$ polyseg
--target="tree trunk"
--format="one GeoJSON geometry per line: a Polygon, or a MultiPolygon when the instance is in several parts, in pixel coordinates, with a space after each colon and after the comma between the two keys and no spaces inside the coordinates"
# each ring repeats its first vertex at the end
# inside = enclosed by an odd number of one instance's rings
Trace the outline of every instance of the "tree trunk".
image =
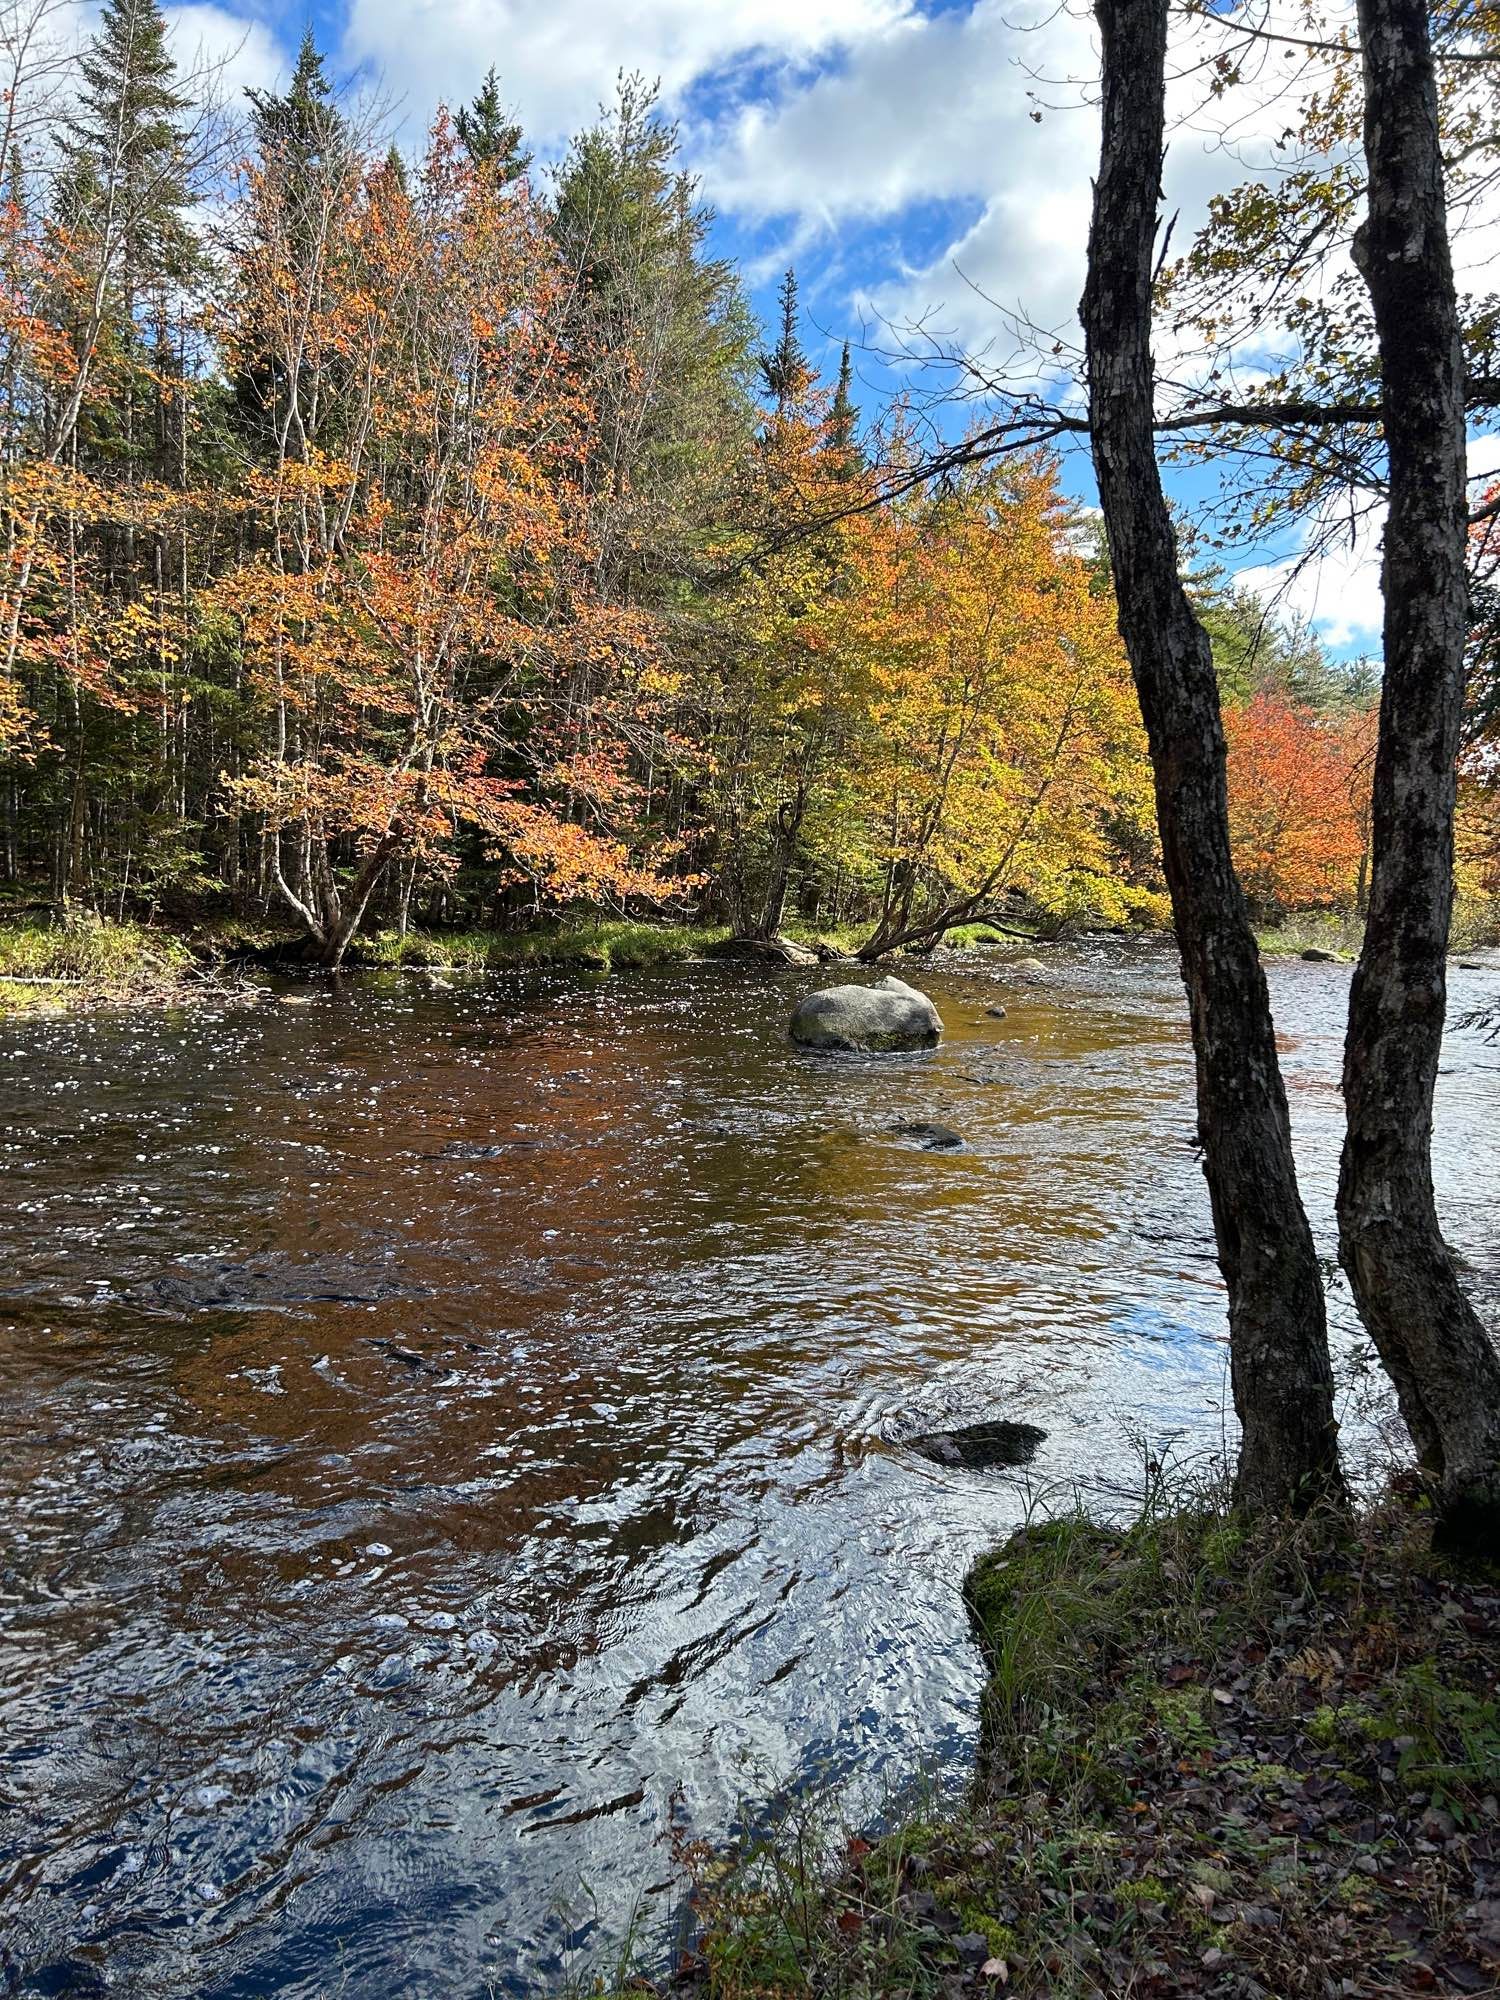
{"type": "Polygon", "coordinates": [[[1342,1258],[1360,1313],[1393,1380],[1419,1455],[1437,1477],[1444,1529],[1451,1540],[1492,1545],[1500,1529],[1500,1357],[1463,1292],[1437,1220],[1431,1170],[1433,1094],[1445,1014],[1445,969],[1453,892],[1454,811],[1468,621],[1464,363],[1446,220],[1436,89],[1424,0],[1360,0],[1369,210],[1354,247],[1372,302],[1380,354],[1390,497],[1384,548],[1384,673],[1374,778],[1372,851],[1367,926],[1351,996],[1343,1078],[1348,1120],[1338,1199],[1342,1258]]]}
{"type": "Polygon", "coordinates": [[[1243,1434],[1236,1483],[1238,1501],[1255,1509],[1300,1509],[1342,1492],[1321,1276],[1298,1190],[1267,990],[1230,852],[1223,730],[1209,642],[1182,589],[1175,539],[1154,454],[1151,292],[1162,152],[1168,0],[1095,0],[1103,43],[1103,138],[1082,307],[1089,381],[1093,456],[1114,566],[1119,618],[1148,733],[1164,861],[1189,1004],[1197,1071],[1198,1117],[1221,1269],[1228,1290],[1232,1388],[1243,1434]]]}

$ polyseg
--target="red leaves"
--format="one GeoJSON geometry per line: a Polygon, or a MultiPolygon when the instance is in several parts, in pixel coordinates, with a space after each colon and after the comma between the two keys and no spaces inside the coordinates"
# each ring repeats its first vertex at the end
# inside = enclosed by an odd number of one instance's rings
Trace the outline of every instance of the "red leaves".
{"type": "Polygon", "coordinates": [[[1278,695],[1266,694],[1224,715],[1228,755],[1231,836],[1236,864],[1248,897],[1261,908],[1353,908],[1367,839],[1374,713],[1344,719],[1318,715],[1278,695]]]}

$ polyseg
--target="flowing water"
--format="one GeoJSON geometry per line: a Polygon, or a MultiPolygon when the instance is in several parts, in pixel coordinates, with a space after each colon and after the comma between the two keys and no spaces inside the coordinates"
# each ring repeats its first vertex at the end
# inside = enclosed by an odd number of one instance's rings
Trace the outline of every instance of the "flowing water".
{"type": "MultiPolygon", "coordinates": [[[[673,1903],[673,1835],[723,1836],[822,1786],[865,1813],[921,1770],[961,1783],[973,1744],[979,1674],[957,1592],[965,1565],[1040,1496],[1120,1504],[1155,1456],[1216,1448],[1226,1396],[1222,1303],[1196,1154],[1182,992],[1166,950],[1113,943],[1050,952],[1040,981],[979,953],[923,975],[950,1028],[937,1053],[862,1061],[799,1055],[783,1033],[790,1000],[827,975],[708,966],[586,978],[365,976],[236,1008],[80,1017],[0,1029],[5,1204],[0,1219],[0,1992],[405,1998],[541,1993],[623,1933],[639,1896],[646,1933],[665,1939],[673,1903]],[[900,1441],[922,1426],[1002,1416],[1049,1433],[1030,1467],[999,1475],[936,1467],[900,1441]],[[890,1128],[917,1119],[956,1127],[965,1151],[924,1153],[890,1128]]],[[[1348,968],[1290,962],[1272,973],[1306,1194],[1327,1243],[1339,1121],[1337,1065],[1348,968]]],[[[1500,1050],[1454,1033],[1440,1086],[1440,1192],[1453,1239],[1482,1268],[1492,1265],[1500,1050]]],[[[1495,968],[1454,974],[1456,1012],[1496,994],[1495,968]]]]}

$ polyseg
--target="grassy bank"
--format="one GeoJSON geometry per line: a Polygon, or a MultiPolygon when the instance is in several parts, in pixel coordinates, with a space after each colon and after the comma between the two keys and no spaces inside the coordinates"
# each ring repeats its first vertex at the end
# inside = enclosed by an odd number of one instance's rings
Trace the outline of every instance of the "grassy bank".
{"type": "Polygon", "coordinates": [[[160,1001],[180,992],[194,963],[192,953],[179,938],[158,929],[80,916],[62,924],[33,921],[0,922],[0,1016],[101,1004],[160,1001]]]}
{"type": "Polygon", "coordinates": [[[718,2000],[777,2000],[801,1994],[946,2000],[973,1994],[1104,2000],[1140,1995],[1246,2000],[1500,1992],[1500,1595],[1493,1577],[1455,1575],[1432,1554],[1424,1520],[1392,1502],[1350,1528],[1321,1524],[1256,1536],[1221,1510],[1149,1517],[1123,1535],[1071,1518],[1024,1531],[970,1572],[966,1595],[988,1666],[980,1777],[964,1809],[909,1822],[872,1840],[784,1831],[727,1873],[703,1866],[694,1896],[702,1930],[686,1983],[718,2000]]]}
{"type": "MultiPolygon", "coordinates": [[[[1355,916],[1310,912],[1286,916],[1280,923],[1257,930],[1257,940],[1263,956],[1293,956],[1310,949],[1327,952],[1339,958],[1356,959],[1363,940],[1363,920],[1355,916]]],[[[1500,943],[1500,907],[1491,899],[1460,898],[1454,907],[1450,948],[1454,956],[1500,943]]]]}
{"type": "Polygon", "coordinates": [[[620,920],[552,925],[521,933],[487,931],[378,933],[360,942],[356,961],[369,965],[426,967],[437,969],[504,970],[554,968],[606,971],[689,961],[704,955],[729,935],[725,928],[654,924],[620,920]]]}

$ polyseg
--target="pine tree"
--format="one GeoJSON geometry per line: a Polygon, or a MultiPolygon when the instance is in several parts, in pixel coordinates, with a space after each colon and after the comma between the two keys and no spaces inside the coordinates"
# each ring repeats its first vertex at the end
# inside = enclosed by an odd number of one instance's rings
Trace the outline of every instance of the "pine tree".
{"type": "Polygon", "coordinates": [[[841,476],[851,476],[863,467],[863,458],[856,441],[859,412],[851,399],[852,369],[850,343],[844,341],[836,389],[829,415],[826,448],[832,456],[841,476]]]}
{"type": "Polygon", "coordinates": [[[762,357],[761,370],[766,392],[775,400],[777,417],[784,421],[790,417],[805,398],[811,383],[811,369],[798,335],[799,306],[797,281],[794,269],[788,268],[779,290],[781,332],[775,348],[762,357]]]}
{"type": "Polygon", "coordinates": [[[497,72],[492,65],[486,74],[481,88],[470,106],[459,108],[455,122],[459,138],[472,159],[491,174],[500,186],[508,185],[524,176],[532,164],[532,154],[522,146],[522,128],[507,115],[500,97],[497,72]]]}

